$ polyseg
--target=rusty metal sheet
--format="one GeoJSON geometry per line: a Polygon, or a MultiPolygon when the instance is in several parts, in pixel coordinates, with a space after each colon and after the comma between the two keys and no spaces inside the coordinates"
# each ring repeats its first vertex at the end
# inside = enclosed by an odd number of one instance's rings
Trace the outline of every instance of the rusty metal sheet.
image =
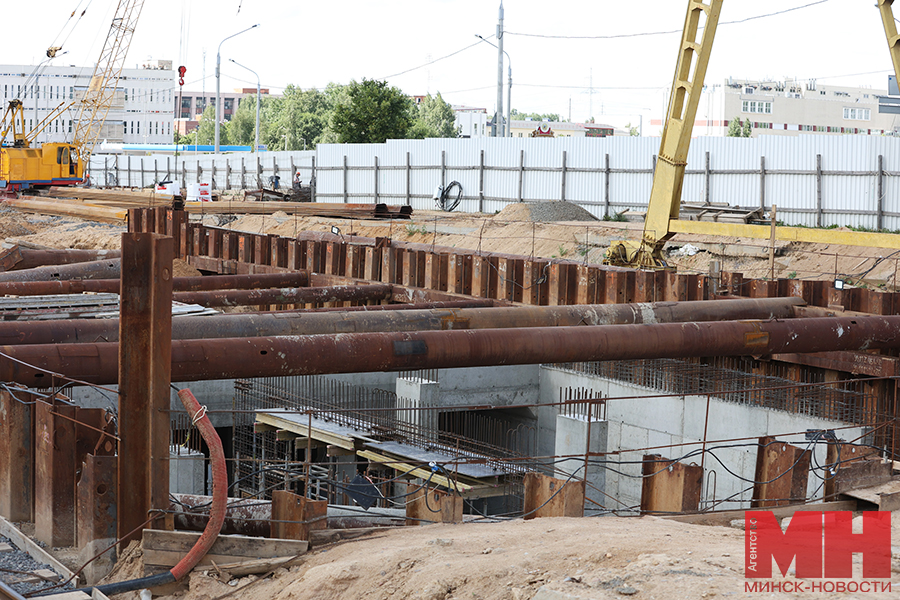
{"type": "Polygon", "coordinates": [[[662,457],[661,455],[643,455],[642,474],[641,513],[652,513],[656,512],[667,513],[694,512],[699,509],[703,476],[703,468],[697,465],[689,465],[662,457]]]}
{"type": "Polygon", "coordinates": [[[751,504],[752,508],[761,508],[801,503],[805,502],[811,453],[807,450],[779,441],[775,437],[764,436],[759,438],[759,447],[756,464],[754,489],[751,504]]]}
{"type": "Polygon", "coordinates": [[[33,435],[34,429],[34,396],[26,389],[13,389],[0,391],[0,515],[14,522],[33,521],[34,443],[33,435]]]}
{"type": "Polygon", "coordinates": [[[72,546],[75,542],[75,473],[76,469],[75,436],[75,406],[56,401],[54,406],[46,402],[38,402],[35,406],[35,447],[34,518],[36,539],[52,547],[72,546]]]}
{"type": "Polygon", "coordinates": [[[96,456],[88,454],[82,464],[81,473],[77,485],[77,548],[83,548],[93,540],[116,539],[116,517],[117,507],[116,494],[117,456],[96,456]]]}

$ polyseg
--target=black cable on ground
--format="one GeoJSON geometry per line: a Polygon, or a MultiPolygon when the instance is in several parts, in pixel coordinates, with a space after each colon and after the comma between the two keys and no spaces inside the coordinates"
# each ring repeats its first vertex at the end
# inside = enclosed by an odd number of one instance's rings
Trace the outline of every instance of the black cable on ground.
{"type": "Polygon", "coordinates": [[[451,212],[459,206],[462,198],[462,188],[460,183],[455,180],[442,189],[440,196],[437,202],[440,209],[446,212],[451,212]],[[451,190],[456,189],[456,194],[455,198],[451,199],[451,190]]]}

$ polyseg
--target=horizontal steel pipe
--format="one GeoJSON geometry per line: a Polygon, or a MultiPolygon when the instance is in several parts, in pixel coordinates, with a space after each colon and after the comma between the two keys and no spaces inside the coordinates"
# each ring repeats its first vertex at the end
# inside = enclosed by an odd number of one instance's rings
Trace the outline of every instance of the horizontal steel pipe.
{"type": "MultiPolygon", "coordinates": [[[[511,329],[375,333],[172,341],[172,380],[181,382],[216,379],[484,366],[659,358],[757,355],[896,348],[900,348],[900,316],[874,316],[797,319],[782,321],[744,321],[511,329]]],[[[117,343],[10,346],[1,346],[0,381],[16,382],[32,387],[44,387],[52,379],[43,369],[98,384],[109,384],[117,382],[117,343]]]]}
{"type": "MultiPolygon", "coordinates": [[[[767,298],[708,301],[664,302],[645,304],[497,307],[493,308],[461,308],[305,313],[292,312],[224,315],[211,317],[183,317],[173,320],[172,339],[197,339],[390,331],[409,331],[557,326],[789,318],[793,308],[805,304],[801,298],[767,298]]],[[[70,343],[118,340],[118,319],[82,319],[53,321],[0,322],[0,344],[70,343]]],[[[392,304],[379,306],[366,308],[392,308],[392,304]]]]}
{"type": "Polygon", "coordinates": [[[271,289],[179,292],[173,294],[173,300],[190,304],[197,304],[208,307],[225,306],[239,306],[269,304],[310,304],[343,301],[381,301],[390,299],[394,287],[388,284],[375,284],[371,285],[351,285],[301,288],[291,287],[271,289]]]}
{"type": "Polygon", "coordinates": [[[0,282],[25,281],[46,281],[84,279],[102,279],[119,278],[121,258],[109,259],[63,265],[46,266],[16,271],[4,272],[0,273],[0,282]]]}
{"type": "MultiPolygon", "coordinates": [[[[309,277],[307,271],[281,273],[177,277],[173,278],[173,292],[251,289],[281,287],[304,287],[308,285],[309,277]]],[[[120,279],[95,279],[91,280],[16,281],[0,282],[0,295],[15,295],[19,296],[92,293],[120,293],[120,279]]]]}
{"type": "Polygon", "coordinates": [[[41,250],[25,248],[19,248],[20,259],[11,270],[18,270],[29,269],[49,265],[60,265],[119,258],[121,257],[121,250],[68,249],[57,249],[41,250]]]}

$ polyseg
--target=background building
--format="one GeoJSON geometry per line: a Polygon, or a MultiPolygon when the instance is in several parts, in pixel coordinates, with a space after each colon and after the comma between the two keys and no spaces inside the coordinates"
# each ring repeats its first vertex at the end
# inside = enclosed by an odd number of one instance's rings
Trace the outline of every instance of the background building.
{"type": "MultiPolygon", "coordinates": [[[[209,92],[181,91],[180,99],[176,92],[173,105],[176,112],[176,130],[182,135],[193,131],[198,125],[203,113],[207,106],[215,107],[216,95],[215,91],[209,92]]],[[[255,97],[257,89],[253,88],[239,88],[229,92],[219,92],[223,105],[222,117],[224,121],[230,121],[242,100],[248,97],[255,97]]],[[[260,95],[265,95],[269,97],[281,97],[281,95],[270,95],[268,88],[260,88],[260,95]]]]}
{"type": "MultiPolygon", "coordinates": [[[[171,61],[160,60],[136,69],[123,69],[113,101],[100,135],[100,142],[123,143],[170,144],[173,140],[173,115],[172,104],[177,84],[171,61]]],[[[40,68],[24,65],[0,65],[0,87],[4,103],[19,98],[24,104],[25,128],[30,131],[60,105],[78,100],[83,96],[93,73],[93,67],[65,67],[49,66],[40,68]]],[[[78,106],[74,105],[53,120],[36,138],[37,143],[71,141],[75,121],[78,116],[78,106]]]]}
{"type": "MultiPolygon", "coordinates": [[[[869,135],[894,135],[900,128],[900,115],[880,111],[879,98],[887,97],[887,91],[868,88],[822,85],[813,80],[803,81],[787,79],[783,81],[761,80],[742,80],[730,78],[723,83],[706,86],[700,98],[693,132],[693,136],[725,136],[730,122],[735,118],[742,122],[750,121],[753,137],[764,135],[785,135],[794,136],[807,133],[869,135]]],[[[664,122],[660,119],[652,119],[651,127],[661,132],[664,122]]]]}

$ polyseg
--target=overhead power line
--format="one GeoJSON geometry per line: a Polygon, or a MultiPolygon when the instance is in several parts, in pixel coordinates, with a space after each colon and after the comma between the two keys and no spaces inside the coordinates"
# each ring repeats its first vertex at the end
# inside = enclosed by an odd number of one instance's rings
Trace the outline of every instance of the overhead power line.
{"type": "MultiPolygon", "coordinates": [[[[682,28],[673,30],[652,32],[642,32],[626,34],[601,35],[587,36],[557,35],[523,33],[508,31],[504,31],[504,35],[510,35],[528,37],[554,39],[584,39],[588,40],[607,39],[617,39],[665,35],[682,33],[682,28]]],[[[829,2],[831,0],[818,0],[818,1],[799,6],[761,15],[752,16],[742,19],[732,21],[720,22],[719,25],[728,25],[744,23],[750,21],[779,15],[811,7],[829,2]]]]}

